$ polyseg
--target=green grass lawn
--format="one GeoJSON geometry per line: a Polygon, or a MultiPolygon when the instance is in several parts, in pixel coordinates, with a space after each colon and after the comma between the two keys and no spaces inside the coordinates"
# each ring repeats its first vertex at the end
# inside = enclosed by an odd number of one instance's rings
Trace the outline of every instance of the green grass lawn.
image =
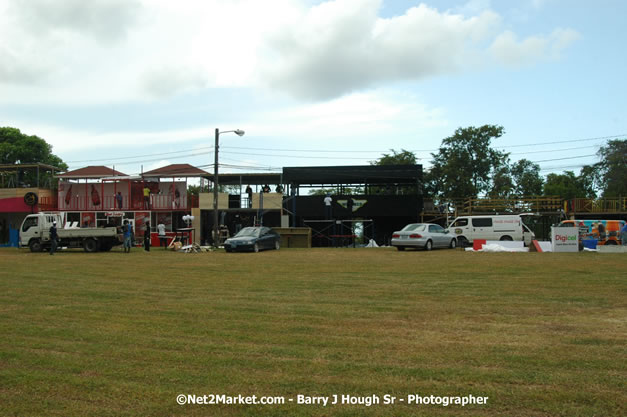
{"type": "Polygon", "coordinates": [[[116,249],[109,253],[61,252],[54,256],[13,249],[0,249],[0,416],[440,416],[627,416],[627,256],[619,254],[468,253],[460,251],[400,252],[390,249],[288,249],[258,253],[228,254],[224,253],[182,254],[153,249],[149,254],[138,249],[127,255],[116,249]],[[486,405],[370,405],[301,405],[286,400],[300,394],[315,396],[349,395],[405,398],[409,395],[490,397],[486,405]],[[178,394],[284,396],[286,405],[177,405],[178,394]]]}

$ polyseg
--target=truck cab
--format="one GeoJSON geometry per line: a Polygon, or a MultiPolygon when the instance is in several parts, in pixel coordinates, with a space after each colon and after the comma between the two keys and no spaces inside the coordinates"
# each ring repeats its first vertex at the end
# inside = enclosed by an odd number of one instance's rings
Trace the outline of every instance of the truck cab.
{"type": "Polygon", "coordinates": [[[31,251],[38,252],[42,250],[44,246],[48,246],[50,243],[50,233],[49,231],[56,220],[58,229],[63,227],[62,219],[60,215],[47,213],[38,213],[29,215],[25,218],[19,230],[19,239],[20,247],[30,247],[31,251]]]}

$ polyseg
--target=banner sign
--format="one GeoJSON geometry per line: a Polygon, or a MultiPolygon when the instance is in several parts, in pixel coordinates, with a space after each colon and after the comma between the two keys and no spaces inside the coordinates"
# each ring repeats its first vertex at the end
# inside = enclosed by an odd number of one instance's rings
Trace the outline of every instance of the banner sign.
{"type": "Polygon", "coordinates": [[[579,252],[579,229],[575,227],[551,227],[552,246],[553,252],[579,252]]]}

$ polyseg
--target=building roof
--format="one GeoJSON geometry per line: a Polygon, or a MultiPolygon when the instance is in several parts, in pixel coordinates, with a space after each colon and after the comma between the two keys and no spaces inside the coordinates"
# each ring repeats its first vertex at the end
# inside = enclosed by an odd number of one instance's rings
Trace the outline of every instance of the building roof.
{"type": "Polygon", "coordinates": [[[298,185],[317,185],[340,184],[404,184],[413,185],[422,179],[422,165],[366,165],[362,166],[328,166],[306,167],[283,167],[283,182],[298,185]]]}
{"type": "Polygon", "coordinates": [[[57,175],[57,177],[62,178],[82,179],[86,178],[93,179],[97,179],[114,176],[127,176],[127,174],[122,173],[113,169],[105,166],[88,166],[83,168],[82,168],[57,175]]]}
{"type": "Polygon", "coordinates": [[[199,177],[209,175],[207,172],[193,166],[189,164],[172,164],[167,166],[159,168],[149,171],[143,173],[143,177],[199,177]]]}
{"type": "MultiPolygon", "coordinates": [[[[278,184],[282,183],[282,173],[219,173],[218,177],[220,185],[250,185],[278,184]]],[[[206,175],[205,178],[213,181],[214,175],[206,175]]]]}

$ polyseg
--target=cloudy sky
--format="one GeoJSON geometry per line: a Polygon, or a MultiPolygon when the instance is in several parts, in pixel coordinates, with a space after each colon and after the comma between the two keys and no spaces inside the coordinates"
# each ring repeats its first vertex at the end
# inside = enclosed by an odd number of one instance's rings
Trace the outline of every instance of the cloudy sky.
{"type": "Polygon", "coordinates": [[[301,0],[0,0],[0,123],[46,139],[72,169],[90,165],[109,165],[130,175],[166,164],[185,162],[211,170],[215,130],[245,129],[246,136],[221,135],[220,162],[226,172],[255,172],[279,169],[284,166],[365,164],[391,149],[414,151],[428,167],[431,153],[459,127],[498,124],[504,126],[507,134],[494,143],[516,160],[525,157],[540,164],[544,174],[565,169],[577,171],[583,164],[595,162],[597,149],[610,138],[627,137],[626,28],[627,2],[620,0],[521,0],[515,1],[301,0]]]}

